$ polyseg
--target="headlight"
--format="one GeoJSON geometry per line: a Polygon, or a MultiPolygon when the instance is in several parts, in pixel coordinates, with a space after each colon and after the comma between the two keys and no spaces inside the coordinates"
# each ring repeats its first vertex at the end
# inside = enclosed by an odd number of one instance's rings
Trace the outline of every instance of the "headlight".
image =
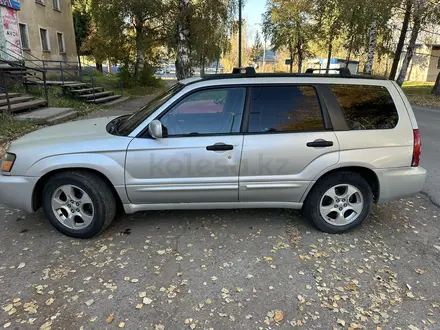
{"type": "Polygon", "coordinates": [[[1,172],[6,173],[10,173],[16,159],[16,155],[11,153],[6,153],[3,158],[2,160],[1,167],[1,172]]]}

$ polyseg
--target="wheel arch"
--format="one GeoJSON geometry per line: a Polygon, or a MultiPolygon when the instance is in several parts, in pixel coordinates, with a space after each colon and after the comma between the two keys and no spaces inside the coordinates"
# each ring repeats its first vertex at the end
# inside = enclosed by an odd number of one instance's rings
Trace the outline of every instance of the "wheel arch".
{"type": "Polygon", "coordinates": [[[326,177],[335,173],[342,172],[350,172],[358,174],[362,176],[367,182],[370,186],[372,190],[374,198],[374,202],[378,202],[380,195],[380,183],[378,177],[375,172],[371,169],[367,167],[359,166],[344,166],[346,167],[341,167],[330,170],[321,174],[317,180],[309,187],[308,191],[304,194],[303,198],[304,202],[311,190],[321,181],[326,177]]]}
{"type": "Polygon", "coordinates": [[[35,185],[32,195],[32,206],[34,211],[37,211],[42,205],[42,195],[43,189],[46,183],[55,175],[64,172],[72,171],[91,174],[98,176],[107,183],[109,187],[112,191],[116,199],[118,209],[122,208],[123,203],[122,202],[121,197],[108,177],[99,171],[95,169],[85,168],[71,167],[66,168],[62,168],[53,170],[45,174],[39,179],[35,185]]]}

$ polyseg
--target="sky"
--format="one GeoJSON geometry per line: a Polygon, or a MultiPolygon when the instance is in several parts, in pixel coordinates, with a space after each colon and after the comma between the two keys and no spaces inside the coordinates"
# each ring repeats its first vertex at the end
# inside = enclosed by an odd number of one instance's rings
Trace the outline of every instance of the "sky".
{"type": "Polygon", "coordinates": [[[249,45],[253,44],[254,37],[257,30],[261,31],[261,26],[257,25],[262,23],[262,15],[265,10],[266,0],[247,0],[243,12],[243,17],[247,23],[248,39],[249,45]]]}

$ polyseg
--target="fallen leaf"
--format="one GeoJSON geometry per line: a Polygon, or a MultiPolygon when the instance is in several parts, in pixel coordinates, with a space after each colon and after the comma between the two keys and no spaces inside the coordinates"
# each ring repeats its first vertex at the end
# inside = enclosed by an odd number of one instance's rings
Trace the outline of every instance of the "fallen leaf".
{"type": "Polygon", "coordinates": [[[146,297],[146,292],[140,292],[139,295],[140,298],[142,298],[146,297]]]}
{"type": "Polygon", "coordinates": [[[87,301],[84,303],[88,306],[90,306],[94,303],[94,299],[91,299],[87,301]]]}
{"type": "Polygon", "coordinates": [[[440,246],[434,245],[435,248],[440,251],[440,246]]]}
{"type": "Polygon", "coordinates": [[[54,298],[50,298],[46,300],[45,304],[49,306],[50,305],[54,302],[54,298]]]}
{"type": "Polygon", "coordinates": [[[7,327],[11,326],[11,322],[8,322],[3,325],[4,328],[9,328],[7,327]]]}
{"type": "Polygon", "coordinates": [[[423,269],[415,269],[415,272],[421,275],[425,272],[423,269]]]}
{"type": "Polygon", "coordinates": [[[157,254],[162,255],[166,253],[166,251],[164,250],[159,250],[158,249],[157,254]]]}
{"type": "Polygon", "coordinates": [[[26,264],[23,262],[21,262],[17,268],[18,269],[24,268],[26,264]]]}
{"type": "Polygon", "coordinates": [[[112,323],[114,319],[114,314],[111,314],[107,317],[106,322],[107,323],[112,323]]]}
{"type": "Polygon", "coordinates": [[[147,297],[144,297],[143,300],[143,304],[148,305],[150,305],[151,304],[153,300],[147,297]]]}
{"type": "Polygon", "coordinates": [[[210,300],[209,298],[205,300],[205,303],[208,305],[212,304],[211,298],[210,300]]]}
{"type": "Polygon", "coordinates": [[[337,319],[337,323],[341,325],[341,326],[345,326],[345,321],[341,319],[337,319]]]}
{"type": "Polygon", "coordinates": [[[280,322],[283,320],[284,316],[283,312],[279,310],[276,310],[274,314],[274,318],[275,322],[279,323],[280,322]]]}
{"type": "Polygon", "coordinates": [[[216,281],[217,279],[217,277],[216,276],[212,276],[211,279],[212,281],[216,281]]]}
{"type": "Polygon", "coordinates": [[[125,326],[125,322],[120,322],[119,324],[119,328],[124,328],[125,326]]]}
{"type": "Polygon", "coordinates": [[[419,328],[415,326],[411,325],[408,325],[408,328],[411,330],[419,330],[419,328]]]}
{"type": "Polygon", "coordinates": [[[142,305],[144,304],[140,303],[136,305],[136,309],[140,309],[144,306],[142,305]]]}
{"type": "Polygon", "coordinates": [[[407,294],[407,297],[411,298],[415,298],[414,294],[411,292],[407,292],[406,296],[407,294]]]}

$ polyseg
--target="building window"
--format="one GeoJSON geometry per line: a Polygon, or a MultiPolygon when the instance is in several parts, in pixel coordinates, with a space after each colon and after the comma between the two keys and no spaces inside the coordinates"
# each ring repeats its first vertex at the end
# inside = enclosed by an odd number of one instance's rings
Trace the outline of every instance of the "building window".
{"type": "Polygon", "coordinates": [[[45,5],[45,0],[36,0],[34,1],[38,4],[45,5]]]}
{"type": "Polygon", "coordinates": [[[19,24],[21,40],[22,48],[25,49],[30,49],[29,40],[28,29],[26,24],[21,23],[19,24]]]}
{"type": "Polygon", "coordinates": [[[54,10],[58,10],[59,12],[60,8],[60,1],[58,0],[53,0],[53,8],[54,10]]]}
{"type": "Polygon", "coordinates": [[[63,33],[57,32],[57,38],[59,50],[59,53],[65,53],[65,46],[64,37],[63,33]]]}
{"type": "Polygon", "coordinates": [[[50,46],[48,37],[48,33],[47,29],[40,28],[40,34],[42,50],[45,51],[50,51],[50,46]]]}
{"type": "Polygon", "coordinates": [[[440,69],[440,58],[438,58],[437,69],[440,69]]]}

